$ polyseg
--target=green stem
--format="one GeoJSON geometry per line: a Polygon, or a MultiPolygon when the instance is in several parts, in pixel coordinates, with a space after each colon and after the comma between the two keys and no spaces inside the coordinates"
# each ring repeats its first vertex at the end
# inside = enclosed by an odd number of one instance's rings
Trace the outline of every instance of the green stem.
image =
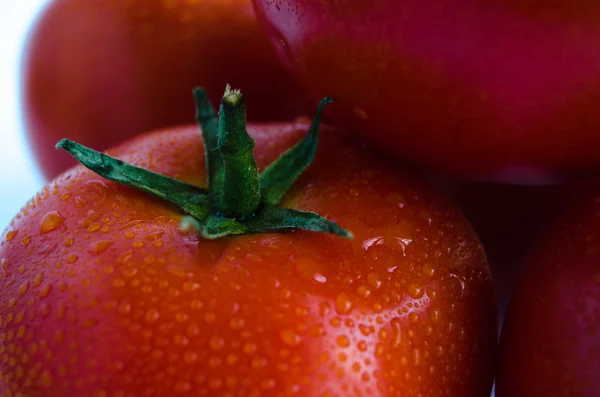
{"type": "Polygon", "coordinates": [[[67,151],[86,167],[109,180],[135,188],[176,205],[188,216],[182,218],[181,229],[192,230],[205,239],[213,239],[229,236],[296,229],[332,234],[346,238],[352,238],[352,233],[342,228],[334,222],[314,213],[277,207],[285,193],[302,172],[309,166],[316,154],[319,138],[320,118],[324,107],[332,100],[325,97],[321,102],[307,136],[268,167],[260,176],[254,155],[254,141],[246,131],[244,98],[240,92],[231,90],[228,85],[221,104],[218,125],[215,112],[203,89],[193,90],[196,103],[196,117],[202,133],[206,154],[207,190],[129,164],[66,139],[60,141],[56,147],[67,151]]]}
{"type": "Polygon", "coordinates": [[[218,198],[218,209],[226,217],[237,219],[245,219],[253,215],[260,205],[260,196],[258,167],[254,157],[254,147],[255,143],[246,130],[246,121],[245,117],[246,109],[243,96],[240,92],[231,90],[228,85],[221,103],[218,142],[217,149],[221,157],[223,165],[223,180],[222,191],[218,198]]]}

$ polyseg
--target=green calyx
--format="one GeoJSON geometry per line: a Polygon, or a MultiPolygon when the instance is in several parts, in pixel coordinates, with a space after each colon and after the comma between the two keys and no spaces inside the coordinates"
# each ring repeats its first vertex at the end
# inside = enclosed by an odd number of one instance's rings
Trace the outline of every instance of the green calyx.
{"type": "Polygon", "coordinates": [[[335,223],[317,214],[278,206],[287,191],[300,175],[311,163],[315,157],[319,139],[321,115],[325,106],[333,101],[326,96],[320,103],[306,137],[276,160],[260,174],[254,156],[254,139],[247,133],[245,117],[246,111],[243,94],[227,86],[222,100],[218,117],[205,91],[201,88],[195,88],[196,118],[202,134],[206,155],[207,182],[205,189],[131,165],[67,139],[62,140],[55,146],[70,153],[83,165],[106,179],[130,186],[174,204],[187,215],[182,222],[182,229],[195,231],[202,238],[213,239],[228,236],[296,229],[334,234],[346,238],[353,238],[352,234],[335,223]]]}

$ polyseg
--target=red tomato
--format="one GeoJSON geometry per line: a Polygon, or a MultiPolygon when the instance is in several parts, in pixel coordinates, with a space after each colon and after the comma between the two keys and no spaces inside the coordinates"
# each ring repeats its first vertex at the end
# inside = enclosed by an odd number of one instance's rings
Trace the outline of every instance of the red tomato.
{"type": "MultiPolygon", "coordinates": [[[[492,281],[484,252],[466,220],[450,201],[417,177],[393,167],[326,127],[316,160],[286,195],[282,206],[321,213],[354,233],[354,239],[304,231],[254,234],[208,241],[179,231],[183,214],[171,205],[102,178],[80,166],[68,171],[42,190],[13,221],[0,239],[0,256],[4,288],[0,292],[0,333],[4,359],[0,361],[0,395],[89,396],[202,395],[241,396],[326,396],[488,396],[492,383],[496,341],[495,305],[492,281]]],[[[160,131],[137,138],[109,152],[123,161],[200,186],[206,178],[199,129],[190,126],[160,131]]],[[[309,124],[301,122],[251,125],[248,130],[256,142],[254,153],[261,170],[305,134],[309,124]]]]}
{"type": "Polygon", "coordinates": [[[600,2],[587,0],[573,2],[506,0],[429,0],[341,0],[253,0],[257,14],[279,51],[280,58],[301,80],[313,98],[332,95],[338,104],[330,116],[395,158],[465,178],[490,181],[544,183],[600,170],[600,52],[600,2]]]}
{"type": "Polygon", "coordinates": [[[41,171],[48,180],[76,163],[69,155],[53,150],[58,139],[69,138],[102,151],[146,130],[193,122],[193,109],[189,100],[193,86],[204,86],[215,101],[219,99],[226,82],[242,89],[254,104],[248,116],[251,121],[286,120],[302,114],[311,115],[314,108],[304,92],[277,60],[267,38],[259,29],[249,0],[162,1],[158,0],[54,0],[44,10],[31,31],[24,54],[22,95],[26,136],[41,171]]]}
{"type": "Polygon", "coordinates": [[[501,356],[496,388],[496,396],[501,397],[557,396],[588,397],[600,395],[600,282],[600,218],[600,194],[596,188],[594,195],[588,193],[585,198],[575,202],[573,206],[550,230],[525,267],[515,293],[508,307],[501,338],[501,356]]]}

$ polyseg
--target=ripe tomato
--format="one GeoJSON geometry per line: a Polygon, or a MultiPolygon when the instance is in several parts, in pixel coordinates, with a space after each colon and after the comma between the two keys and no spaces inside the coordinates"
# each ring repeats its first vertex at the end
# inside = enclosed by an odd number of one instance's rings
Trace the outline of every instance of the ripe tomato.
{"type": "Polygon", "coordinates": [[[594,194],[587,193],[582,199],[578,200],[550,230],[525,267],[515,293],[508,307],[501,337],[500,352],[501,356],[496,391],[497,397],[560,396],[583,397],[600,395],[600,315],[600,260],[599,256],[600,222],[600,192],[596,189],[594,194]]]}
{"type": "Polygon", "coordinates": [[[338,104],[330,116],[392,156],[456,176],[489,181],[543,183],[600,170],[600,87],[600,28],[600,2],[587,0],[575,2],[509,0],[499,1],[444,0],[426,1],[404,0],[376,0],[367,2],[358,0],[253,0],[258,17],[270,34],[282,60],[300,79],[314,99],[331,94],[338,104]]]}
{"type": "Polygon", "coordinates": [[[103,150],[145,131],[194,121],[189,99],[193,86],[202,85],[217,100],[226,82],[240,87],[255,104],[248,115],[250,121],[285,120],[302,114],[311,115],[313,107],[303,90],[278,62],[266,36],[262,33],[257,23],[249,0],[162,1],[158,0],[54,0],[44,9],[30,33],[24,53],[22,96],[26,137],[43,175],[49,180],[76,163],[69,155],[54,150],[55,142],[66,137],[103,150]]]}
{"type": "MultiPolygon", "coordinates": [[[[320,213],[355,233],[353,239],[306,231],[252,234],[209,240],[183,233],[179,227],[183,214],[174,206],[102,178],[78,165],[45,187],[12,222],[0,240],[4,288],[0,291],[1,395],[43,395],[47,397],[71,395],[112,396],[220,395],[224,396],[343,395],[483,397],[489,395],[492,382],[496,341],[495,305],[492,281],[482,248],[464,217],[445,197],[418,178],[379,159],[327,127],[315,162],[303,173],[281,203],[286,207],[320,213]]],[[[159,131],[136,138],[109,152],[124,161],[196,185],[203,185],[206,175],[199,129],[191,126],[159,131]]],[[[307,132],[308,123],[301,121],[281,124],[257,124],[247,127],[256,144],[254,152],[261,171],[307,132]]],[[[99,163],[103,171],[114,172],[113,164],[99,163]]]]}

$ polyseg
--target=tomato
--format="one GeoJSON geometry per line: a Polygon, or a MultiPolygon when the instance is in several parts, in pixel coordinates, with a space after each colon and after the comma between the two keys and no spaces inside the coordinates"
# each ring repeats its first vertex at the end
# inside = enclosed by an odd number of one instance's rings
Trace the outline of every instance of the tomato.
{"type": "Polygon", "coordinates": [[[253,0],[257,14],[278,50],[280,58],[300,79],[314,99],[331,94],[339,105],[330,111],[334,121],[356,133],[392,157],[459,177],[483,181],[543,184],[600,171],[600,116],[596,109],[600,106],[600,28],[600,4],[596,1],[561,2],[552,1],[490,0],[483,1],[453,0],[420,1],[376,0],[368,2],[357,0],[253,0]]]}
{"type": "Polygon", "coordinates": [[[600,395],[600,325],[599,321],[600,297],[600,261],[599,255],[600,222],[598,216],[600,209],[600,194],[597,186],[593,191],[581,196],[552,227],[525,266],[513,297],[508,307],[501,337],[499,374],[497,378],[496,393],[497,397],[514,396],[561,396],[584,397],[600,395]]]}
{"type": "Polygon", "coordinates": [[[278,62],[267,38],[257,25],[250,0],[171,1],[151,0],[122,1],[118,0],[54,0],[45,7],[33,26],[24,49],[22,94],[24,125],[28,144],[44,177],[49,180],[76,163],[70,156],[52,149],[58,140],[67,137],[102,151],[146,130],[193,122],[193,109],[190,105],[189,97],[194,86],[201,85],[211,93],[214,101],[218,100],[226,82],[241,88],[254,104],[248,116],[251,121],[284,120],[313,112],[313,106],[303,90],[278,62]]]}
{"type": "MultiPolygon", "coordinates": [[[[179,227],[185,214],[174,205],[103,178],[79,165],[50,183],[24,207],[1,237],[0,250],[4,288],[0,292],[0,332],[4,360],[0,361],[0,395],[89,396],[243,395],[446,396],[489,396],[492,383],[496,343],[496,324],[493,285],[484,252],[468,223],[448,198],[416,176],[385,162],[330,127],[323,127],[323,138],[315,160],[284,196],[280,206],[317,213],[354,234],[351,240],[335,234],[297,230],[255,233],[203,239],[179,227]]],[[[167,198],[176,202],[180,190],[199,197],[207,176],[205,165],[217,160],[204,158],[202,140],[196,126],[183,126],[142,135],[108,152],[123,161],[190,184],[182,190],[178,182],[167,182],[167,198]]],[[[309,124],[302,121],[248,125],[253,142],[240,138],[253,149],[261,179],[262,211],[267,211],[265,186],[262,182],[277,157],[305,137],[309,124]]],[[[98,154],[79,154],[80,161],[108,178],[127,180],[124,164],[98,154]]],[[[248,153],[228,149],[220,134],[218,149],[223,157],[248,153]]],[[[232,218],[252,224],[260,215],[232,218]]],[[[153,185],[157,174],[145,174],[134,182],[148,177],[153,185]]],[[[220,184],[210,172],[207,186],[220,184]]],[[[205,136],[210,157],[214,142],[205,136]]],[[[226,134],[241,132],[242,126],[238,131],[222,126],[226,134]]],[[[247,183],[250,178],[238,178],[235,183],[247,183]]]]}

